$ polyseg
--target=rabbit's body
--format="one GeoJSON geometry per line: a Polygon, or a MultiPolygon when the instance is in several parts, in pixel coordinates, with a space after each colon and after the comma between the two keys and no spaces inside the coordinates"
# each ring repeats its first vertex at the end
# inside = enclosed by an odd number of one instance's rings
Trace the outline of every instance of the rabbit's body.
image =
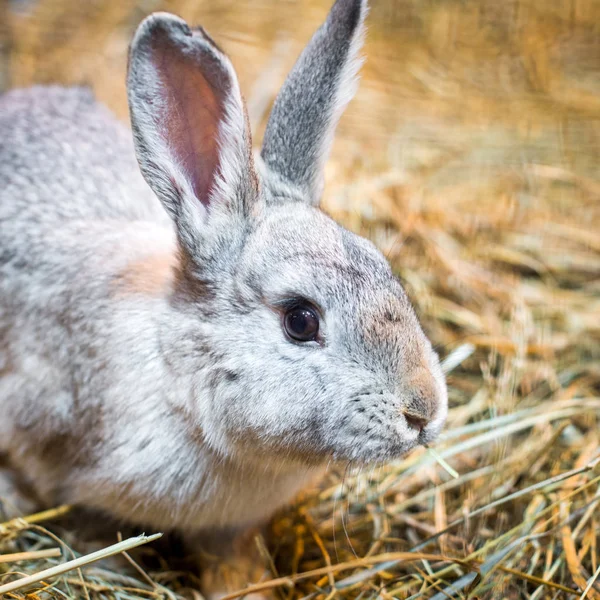
{"type": "Polygon", "coordinates": [[[0,449],[8,453],[12,464],[28,475],[46,505],[67,502],[103,509],[125,519],[168,529],[174,523],[192,530],[224,524],[239,526],[263,521],[304,483],[314,467],[261,463],[217,457],[204,442],[202,430],[192,424],[193,400],[221,368],[214,355],[209,358],[195,350],[207,336],[202,321],[173,307],[167,292],[173,285],[177,248],[172,222],[139,173],[129,132],[83,89],[38,88],[6,94],[0,101],[0,245],[0,331],[3,335],[0,350],[0,449]]]}
{"type": "Polygon", "coordinates": [[[45,88],[11,92],[0,98],[0,453],[26,478],[43,504],[70,503],[103,510],[118,518],[154,527],[182,529],[194,533],[237,530],[263,522],[331,461],[369,463],[391,459],[435,438],[446,417],[447,393],[439,363],[402,288],[382,254],[369,242],[343,229],[318,209],[326,158],[337,120],[352,95],[367,1],[339,0],[302,54],[275,102],[259,157],[254,159],[245,107],[231,63],[202,29],[191,30],[181,19],[161,13],[150,17],[139,27],[130,51],[128,90],[133,136],[85,91],[45,88]]]}
{"type": "Polygon", "coordinates": [[[3,221],[17,219],[28,224],[32,218],[42,223],[93,219],[142,220],[158,222],[172,228],[172,223],[158,200],[141,176],[135,156],[130,130],[121,123],[103,106],[96,102],[90,90],[83,88],[40,87],[11,91],[1,96],[0,128],[2,192],[7,198],[0,206],[3,221]]]}

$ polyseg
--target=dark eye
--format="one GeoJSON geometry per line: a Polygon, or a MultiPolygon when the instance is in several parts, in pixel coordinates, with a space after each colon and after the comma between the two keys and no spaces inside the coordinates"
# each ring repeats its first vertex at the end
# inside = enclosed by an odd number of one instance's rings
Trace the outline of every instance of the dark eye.
{"type": "Polygon", "coordinates": [[[315,340],[319,331],[319,319],[316,313],[312,308],[305,306],[297,306],[288,310],[284,316],[284,325],[287,335],[294,340],[304,342],[315,340]]]}

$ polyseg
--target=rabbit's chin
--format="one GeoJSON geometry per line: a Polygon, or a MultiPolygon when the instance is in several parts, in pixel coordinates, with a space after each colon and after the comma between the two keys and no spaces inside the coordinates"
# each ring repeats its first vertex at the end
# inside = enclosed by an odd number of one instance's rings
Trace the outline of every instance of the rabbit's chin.
{"type": "Polygon", "coordinates": [[[377,466],[399,460],[405,457],[418,447],[415,445],[400,445],[392,447],[388,446],[379,448],[359,449],[352,452],[337,452],[333,454],[332,459],[335,464],[350,464],[358,466],[377,466]]]}
{"type": "MultiPolygon", "coordinates": [[[[305,452],[288,449],[285,455],[285,462],[297,465],[301,464],[310,468],[328,465],[335,465],[344,467],[348,465],[369,467],[381,465],[406,458],[410,453],[426,446],[437,438],[439,432],[431,433],[425,431],[413,440],[400,439],[394,442],[387,440],[378,442],[372,439],[358,440],[352,445],[338,446],[328,452],[305,452]]],[[[284,454],[278,455],[283,458],[284,454]]]]}
{"type": "MultiPolygon", "coordinates": [[[[231,457],[236,462],[259,465],[276,464],[281,468],[292,469],[303,468],[319,468],[333,465],[344,466],[349,464],[367,466],[378,465],[403,458],[419,447],[425,444],[430,440],[418,438],[414,440],[400,440],[396,442],[384,441],[377,443],[373,440],[358,440],[352,445],[339,444],[318,450],[314,448],[305,448],[298,446],[284,446],[276,442],[272,445],[265,446],[259,450],[255,444],[239,444],[231,457]]],[[[435,439],[435,435],[430,438],[435,439]]]]}
{"type": "Polygon", "coordinates": [[[374,439],[356,440],[353,445],[337,449],[332,454],[332,460],[337,464],[351,464],[368,466],[379,465],[402,459],[419,448],[425,447],[437,439],[441,427],[436,427],[429,430],[425,429],[412,439],[400,438],[394,441],[388,440],[378,440],[374,439]]]}

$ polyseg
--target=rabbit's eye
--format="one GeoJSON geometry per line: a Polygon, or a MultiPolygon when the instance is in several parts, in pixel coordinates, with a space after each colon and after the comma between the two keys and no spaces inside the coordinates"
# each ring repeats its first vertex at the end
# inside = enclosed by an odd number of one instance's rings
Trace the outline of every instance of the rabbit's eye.
{"type": "Polygon", "coordinates": [[[285,331],[289,337],[296,341],[306,342],[315,340],[319,331],[319,319],[316,313],[313,309],[306,306],[297,306],[285,312],[284,321],[285,331]]]}

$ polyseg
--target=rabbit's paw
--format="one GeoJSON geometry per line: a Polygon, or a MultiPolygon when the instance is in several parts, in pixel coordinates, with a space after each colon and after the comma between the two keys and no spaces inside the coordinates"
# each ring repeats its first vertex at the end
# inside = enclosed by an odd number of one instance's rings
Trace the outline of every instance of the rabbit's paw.
{"type": "Polygon", "coordinates": [[[269,580],[270,574],[259,554],[255,544],[253,532],[247,532],[232,539],[216,548],[204,545],[198,548],[200,561],[201,575],[201,591],[206,600],[220,600],[228,595],[248,589],[248,593],[239,595],[248,600],[270,600],[274,597],[273,590],[269,589],[251,591],[254,587],[269,580]]]}
{"type": "MultiPolygon", "coordinates": [[[[253,556],[235,556],[225,560],[216,560],[208,564],[203,560],[201,576],[202,592],[206,600],[220,600],[230,594],[250,588],[260,582],[268,579],[268,571],[253,556]]],[[[247,593],[242,596],[247,600],[271,600],[274,596],[272,591],[267,589],[247,593]]]]}

